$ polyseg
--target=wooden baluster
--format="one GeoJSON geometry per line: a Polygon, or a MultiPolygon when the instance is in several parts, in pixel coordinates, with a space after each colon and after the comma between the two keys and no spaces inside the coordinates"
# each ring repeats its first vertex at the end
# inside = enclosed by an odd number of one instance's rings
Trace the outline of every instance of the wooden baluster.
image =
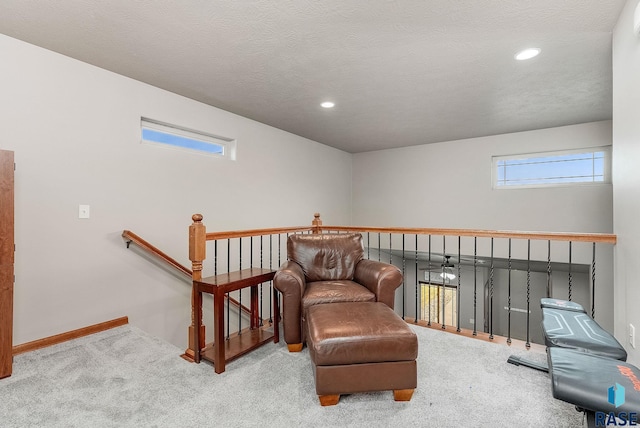
{"type": "Polygon", "coordinates": [[[314,234],[318,234],[322,233],[322,221],[320,218],[320,213],[314,213],[314,219],[312,222],[312,233],[314,234]]]}
{"type": "MultiPolygon", "coordinates": [[[[202,270],[203,262],[206,257],[206,227],[202,222],[203,216],[195,213],[192,217],[193,223],[189,228],[189,258],[192,263],[192,281],[200,281],[202,278],[202,270]]],[[[192,359],[199,363],[199,351],[197,356],[195,350],[204,348],[205,344],[205,328],[202,324],[202,299],[200,294],[195,292],[195,287],[192,287],[192,321],[188,331],[189,341],[189,347],[185,352],[186,359],[192,359]],[[197,324],[200,329],[195,329],[197,324]],[[200,333],[196,336],[196,330],[200,333]]]]}

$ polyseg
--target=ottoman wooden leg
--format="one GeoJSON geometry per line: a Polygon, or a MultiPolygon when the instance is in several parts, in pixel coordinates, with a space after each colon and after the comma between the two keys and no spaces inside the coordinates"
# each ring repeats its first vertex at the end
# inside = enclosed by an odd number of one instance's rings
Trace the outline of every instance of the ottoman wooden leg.
{"type": "Polygon", "coordinates": [[[302,343],[297,343],[299,344],[287,344],[287,345],[289,352],[301,352],[303,345],[302,343]]]}
{"type": "Polygon", "coordinates": [[[319,396],[320,404],[323,406],[330,406],[335,405],[339,402],[340,396],[341,395],[321,395],[319,396]]]}
{"type": "Polygon", "coordinates": [[[394,400],[397,401],[410,401],[412,397],[414,390],[415,389],[405,389],[401,390],[394,390],[394,400]]]}

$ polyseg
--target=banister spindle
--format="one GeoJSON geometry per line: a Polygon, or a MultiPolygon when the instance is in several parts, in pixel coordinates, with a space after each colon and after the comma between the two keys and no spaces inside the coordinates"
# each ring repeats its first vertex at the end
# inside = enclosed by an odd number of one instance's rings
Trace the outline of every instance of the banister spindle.
{"type": "MultiPolygon", "coordinates": [[[[263,285],[261,282],[260,286],[259,291],[260,289],[259,296],[259,326],[263,326],[263,285]]],[[[263,241],[264,235],[260,235],[260,268],[263,268],[263,241]]]]}
{"type": "Polygon", "coordinates": [[[530,349],[530,289],[530,285],[531,271],[530,267],[531,253],[531,241],[527,239],[527,280],[526,303],[526,311],[527,309],[526,318],[526,347],[530,349]]]}
{"type": "MultiPolygon", "coordinates": [[[[269,322],[273,325],[273,302],[272,298],[273,294],[273,283],[271,280],[270,284],[269,301],[269,322]]],[[[273,234],[269,234],[269,266],[270,270],[273,270],[273,234]]]]}
{"type": "Polygon", "coordinates": [[[428,299],[428,326],[431,326],[431,322],[432,318],[431,309],[432,305],[431,298],[431,256],[432,251],[431,240],[431,235],[428,235],[428,262],[427,271],[429,280],[427,285],[428,299]]]}
{"type": "Polygon", "coordinates": [[[490,293],[489,316],[489,334],[490,332],[489,338],[492,339],[494,338],[493,333],[493,310],[494,306],[493,302],[494,294],[494,239],[495,238],[491,237],[490,262],[490,293]]]}
{"type": "Polygon", "coordinates": [[[474,280],[473,303],[473,317],[474,321],[473,326],[473,336],[477,336],[477,237],[474,237],[474,264],[473,262],[474,270],[474,280]]]}
{"type": "Polygon", "coordinates": [[[312,234],[318,234],[322,233],[322,221],[320,218],[320,213],[314,213],[314,219],[312,222],[312,234]]]}
{"type": "Polygon", "coordinates": [[[546,297],[549,298],[551,297],[551,244],[551,240],[548,240],[548,244],[547,265],[547,284],[546,297]]]}
{"type": "Polygon", "coordinates": [[[402,276],[403,274],[402,283],[402,314],[403,320],[405,317],[405,306],[406,280],[405,282],[406,274],[406,268],[405,245],[405,235],[403,232],[402,237],[402,276]]]}
{"type": "Polygon", "coordinates": [[[572,241],[569,241],[569,248],[568,279],[568,300],[572,302],[572,241]]]}
{"type": "MultiPolygon", "coordinates": [[[[230,304],[229,306],[230,298],[230,294],[228,291],[226,294],[227,307],[226,308],[226,320],[225,324],[226,328],[226,340],[230,340],[230,304]]],[[[227,241],[227,273],[231,272],[230,262],[231,256],[231,237],[227,241]]]]}
{"type": "Polygon", "coordinates": [[[446,320],[445,309],[446,301],[445,297],[446,287],[446,282],[447,278],[445,269],[446,251],[446,235],[443,235],[443,252],[442,275],[442,314],[440,318],[441,325],[441,329],[445,329],[446,320]]]}
{"type": "Polygon", "coordinates": [[[218,273],[218,239],[214,240],[214,275],[217,275],[218,273]]]}
{"type": "Polygon", "coordinates": [[[457,266],[458,278],[456,290],[456,310],[457,318],[456,322],[457,326],[457,332],[461,332],[460,323],[460,318],[461,314],[460,305],[461,281],[461,236],[458,236],[458,264],[457,266]]]}
{"type": "Polygon", "coordinates": [[[419,312],[419,291],[418,268],[418,236],[416,233],[415,238],[415,323],[418,324],[419,312]]]}
{"type": "MultiPolygon", "coordinates": [[[[241,312],[242,304],[242,289],[238,290],[239,301],[237,312],[238,320],[238,329],[237,334],[241,336],[242,327],[241,329],[242,321],[242,316],[241,312]]],[[[242,270],[242,237],[240,237],[239,240],[239,270],[242,270]]]]}
{"type": "Polygon", "coordinates": [[[595,299],[596,277],[596,244],[594,241],[592,244],[592,286],[591,309],[591,317],[595,320],[595,299]]]}
{"type": "Polygon", "coordinates": [[[512,265],[511,242],[511,238],[509,238],[508,243],[508,315],[508,319],[507,326],[508,324],[507,344],[511,344],[511,298],[512,300],[511,291],[511,283],[512,265]]]}

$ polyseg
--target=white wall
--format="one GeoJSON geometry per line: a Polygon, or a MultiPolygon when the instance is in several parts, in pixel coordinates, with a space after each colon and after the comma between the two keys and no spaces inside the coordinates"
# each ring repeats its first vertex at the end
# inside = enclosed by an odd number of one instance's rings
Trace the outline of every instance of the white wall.
{"type": "Polygon", "coordinates": [[[127,315],[131,323],[185,348],[190,315],[190,284],[157,267],[132,250],[127,250],[120,235],[123,229],[130,229],[189,267],[187,231],[193,213],[202,213],[209,231],[310,224],[317,210],[328,224],[349,224],[351,209],[351,160],[352,155],[16,40],[0,35],[2,62],[0,69],[0,148],[16,151],[16,265],[14,345],[127,315]],[[237,139],[237,162],[139,144],[139,121],[142,116],[237,139]],[[78,203],[91,205],[91,219],[78,220],[78,203]]]}
{"type": "MultiPolygon", "coordinates": [[[[611,120],[577,125],[372,152],[353,154],[353,224],[373,226],[465,228],[474,229],[609,233],[613,231],[612,184],[528,189],[493,190],[491,180],[491,156],[612,145],[611,120]]],[[[596,318],[605,328],[613,329],[612,253],[610,248],[601,248],[597,255],[596,318]]],[[[573,246],[572,262],[591,264],[591,244],[577,244],[573,246]]],[[[568,257],[568,245],[564,243],[554,244],[552,251],[555,262],[566,262],[568,257]]],[[[532,243],[532,259],[546,260],[546,242],[536,241],[532,243]]],[[[526,242],[514,242],[514,258],[527,259],[526,242]]],[[[496,242],[496,256],[506,257],[506,242],[496,242]]],[[[462,254],[474,254],[469,240],[464,240],[462,254]]],[[[486,240],[477,244],[483,247],[478,254],[489,255],[486,240]]]]}
{"type": "Polygon", "coordinates": [[[491,156],[611,145],[611,121],[592,123],[403,148],[355,154],[353,158],[353,224],[377,226],[381,225],[415,227],[478,228],[483,229],[594,232],[612,232],[612,185],[560,187],[548,189],[522,189],[492,190],[491,177],[491,156]]]}
{"type": "Polygon", "coordinates": [[[614,232],[619,237],[616,247],[615,286],[615,327],[616,335],[629,351],[629,362],[640,366],[640,264],[638,260],[640,253],[640,170],[638,166],[640,162],[640,37],[633,35],[633,16],[638,0],[630,0],[626,4],[617,24],[613,37],[613,184],[614,232]],[[636,349],[629,347],[627,337],[629,324],[636,326],[636,349]]]}

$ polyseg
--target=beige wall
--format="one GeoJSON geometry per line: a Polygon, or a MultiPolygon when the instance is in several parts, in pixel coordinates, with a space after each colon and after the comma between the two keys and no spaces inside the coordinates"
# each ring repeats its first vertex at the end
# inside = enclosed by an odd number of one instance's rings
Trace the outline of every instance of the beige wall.
{"type": "Polygon", "coordinates": [[[615,256],[615,334],[630,354],[628,361],[636,365],[640,365],[640,266],[638,259],[640,252],[640,80],[640,37],[633,34],[633,15],[639,0],[629,0],[620,17],[614,33],[613,43],[613,168],[614,196],[613,200],[614,222],[614,232],[618,237],[615,256]],[[631,348],[627,338],[629,324],[636,326],[636,349],[631,348]]]}
{"type": "Polygon", "coordinates": [[[0,35],[2,62],[0,69],[0,148],[16,151],[16,268],[14,345],[128,315],[132,324],[185,348],[190,316],[190,284],[157,266],[127,248],[120,237],[123,228],[132,230],[184,264],[188,265],[187,229],[193,213],[201,212],[210,231],[310,224],[316,210],[330,223],[348,224],[351,217],[351,155],[317,143],[229,113],[19,41],[0,35]],[[237,139],[237,161],[226,160],[139,144],[139,119],[143,116],[237,139]],[[91,219],[78,220],[78,204],[91,206],[91,219]]]}
{"type": "MultiPolygon", "coordinates": [[[[377,226],[465,228],[474,229],[612,233],[613,228],[612,184],[526,189],[493,190],[491,179],[491,156],[612,145],[611,120],[576,125],[381,151],[353,154],[353,224],[377,226]]],[[[596,318],[603,327],[613,330],[612,247],[604,247],[597,251],[596,318]]],[[[573,263],[591,264],[592,249],[589,244],[573,244],[573,263]]],[[[547,260],[546,242],[532,242],[532,259],[547,260]]],[[[568,245],[553,246],[554,261],[567,261],[568,245]]],[[[527,259],[526,246],[514,244],[514,258],[527,259]]],[[[462,241],[462,254],[473,254],[472,239],[462,241]]],[[[506,243],[498,241],[496,245],[497,256],[506,257],[506,243]]],[[[478,246],[487,245],[487,241],[480,241],[478,246]]],[[[559,292],[556,297],[567,296],[559,292]]]]}
{"type": "Polygon", "coordinates": [[[604,121],[578,125],[501,135],[357,154],[353,155],[353,220],[355,224],[424,227],[474,228],[506,230],[612,232],[612,184],[531,189],[493,190],[491,180],[491,156],[611,145],[611,121],[604,121]]]}

